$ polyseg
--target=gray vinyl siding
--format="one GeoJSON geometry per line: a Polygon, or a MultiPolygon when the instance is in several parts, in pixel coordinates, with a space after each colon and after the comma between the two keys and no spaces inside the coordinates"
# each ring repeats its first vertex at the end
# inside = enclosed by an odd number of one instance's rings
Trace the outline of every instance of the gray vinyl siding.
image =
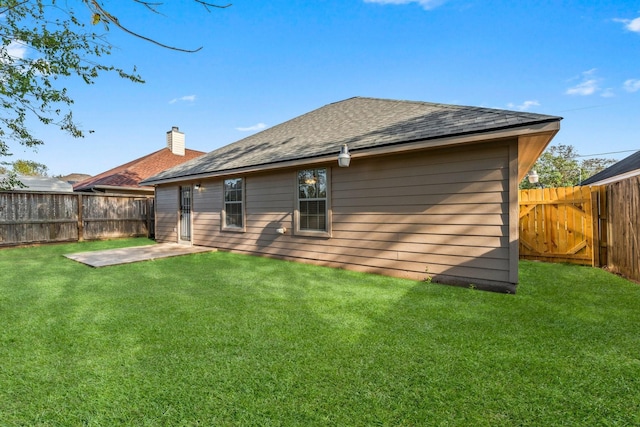
{"type": "Polygon", "coordinates": [[[163,243],[168,242],[177,242],[178,238],[177,234],[179,202],[179,186],[164,186],[156,188],[155,195],[155,240],[163,243]]]}
{"type": "MultiPolygon", "coordinates": [[[[510,164],[515,143],[489,143],[456,149],[445,149],[373,158],[353,158],[350,168],[339,168],[333,164],[325,166],[331,169],[331,205],[332,237],[298,237],[294,231],[293,214],[295,206],[297,168],[270,173],[245,175],[245,233],[221,231],[220,214],[222,207],[222,179],[203,181],[201,190],[194,192],[193,243],[228,250],[421,280],[428,275],[443,283],[486,285],[506,288],[517,280],[517,266],[512,249],[510,231],[513,200],[510,179],[515,180],[510,164]],[[288,228],[285,236],[275,232],[280,227],[288,228]],[[511,270],[516,267],[516,276],[511,270]]],[[[176,224],[178,218],[165,214],[158,217],[158,230],[167,228],[159,222],[167,221],[176,224]]],[[[169,194],[167,189],[156,194],[165,196],[169,194]]]]}
{"type": "Polygon", "coordinates": [[[379,272],[392,269],[393,275],[424,279],[427,273],[439,281],[473,284],[482,284],[491,282],[508,283],[510,267],[509,238],[509,146],[502,144],[490,148],[460,149],[376,159],[360,167],[335,170],[333,176],[332,198],[333,212],[333,244],[343,248],[340,255],[353,268],[363,271],[379,272]]]}
{"type": "Polygon", "coordinates": [[[219,239],[215,239],[220,230],[221,222],[221,212],[223,204],[222,185],[222,180],[216,181],[205,181],[200,183],[200,190],[194,190],[193,196],[192,227],[192,241],[194,245],[198,245],[216,247],[219,239]]]}
{"type": "Polygon", "coordinates": [[[291,251],[286,244],[278,241],[291,236],[282,236],[275,231],[281,227],[287,228],[289,234],[292,226],[292,215],[294,195],[294,171],[288,171],[274,174],[262,175],[252,175],[245,177],[245,196],[244,203],[246,231],[241,233],[233,230],[222,230],[220,213],[223,207],[222,179],[203,181],[200,192],[196,192],[194,204],[194,244],[216,247],[223,250],[231,250],[261,254],[271,254],[285,256],[291,251]]]}

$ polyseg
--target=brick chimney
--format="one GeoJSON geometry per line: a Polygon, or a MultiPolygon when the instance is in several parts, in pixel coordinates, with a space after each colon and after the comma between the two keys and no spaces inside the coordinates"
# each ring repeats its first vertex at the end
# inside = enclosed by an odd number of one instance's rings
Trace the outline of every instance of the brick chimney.
{"type": "Polygon", "coordinates": [[[173,154],[181,156],[185,155],[185,134],[179,131],[178,127],[173,126],[171,130],[167,132],[167,147],[173,154]]]}

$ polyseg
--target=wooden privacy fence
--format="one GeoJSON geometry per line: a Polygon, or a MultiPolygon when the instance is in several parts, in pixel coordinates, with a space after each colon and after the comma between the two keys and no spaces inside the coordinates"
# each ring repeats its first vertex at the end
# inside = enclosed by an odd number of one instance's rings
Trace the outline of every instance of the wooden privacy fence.
{"type": "Polygon", "coordinates": [[[606,186],[607,214],[607,239],[608,255],[605,263],[609,270],[636,281],[640,281],[640,177],[636,176],[625,180],[612,183],[606,186]]]}
{"type": "Polygon", "coordinates": [[[38,243],[90,240],[136,236],[154,237],[154,210],[153,198],[134,196],[63,193],[0,192],[0,246],[5,246],[38,243]]]}
{"type": "Polygon", "coordinates": [[[598,187],[567,187],[565,188],[552,188],[520,190],[519,250],[521,258],[553,262],[563,262],[594,266],[600,263],[600,244],[598,216],[600,198],[598,187]]]}

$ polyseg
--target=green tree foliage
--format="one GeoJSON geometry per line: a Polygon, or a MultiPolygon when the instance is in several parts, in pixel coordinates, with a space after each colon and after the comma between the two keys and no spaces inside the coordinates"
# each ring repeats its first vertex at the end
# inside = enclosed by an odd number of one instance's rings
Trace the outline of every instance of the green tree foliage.
{"type": "Polygon", "coordinates": [[[44,164],[28,160],[18,160],[14,162],[0,162],[0,175],[2,175],[0,185],[0,189],[21,188],[25,187],[18,177],[21,176],[48,176],[48,167],[44,164]]]}
{"type": "Polygon", "coordinates": [[[6,0],[0,2],[0,101],[3,107],[0,116],[0,155],[9,156],[9,141],[15,141],[28,147],[36,147],[44,142],[32,134],[28,127],[27,117],[34,116],[42,123],[56,126],[76,137],[83,137],[83,131],[75,124],[70,107],[73,103],[61,77],[78,77],[90,85],[103,72],[115,72],[121,77],[134,82],[144,82],[135,72],[126,72],[119,68],[101,63],[101,58],[111,53],[111,46],[104,37],[94,31],[94,27],[85,25],[90,17],[86,10],[84,15],[64,1],[48,0],[6,0]]]}
{"type": "Polygon", "coordinates": [[[27,160],[18,160],[12,163],[11,162],[13,172],[19,175],[28,176],[40,176],[44,177],[48,176],[48,167],[44,164],[38,162],[27,160]]]}
{"type": "MultiPolygon", "coordinates": [[[[128,71],[106,63],[105,58],[111,53],[112,47],[106,36],[110,27],[115,27],[129,34],[166,48],[185,51],[189,50],[172,47],[141,35],[121,24],[119,19],[108,11],[108,0],[0,0],[0,127],[0,157],[11,156],[10,143],[14,142],[34,148],[44,143],[30,131],[29,123],[34,118],[47,125],[51,125],[76,137],[82,137],[85,133],[74,120],[71,108],[74,101],[65,87],[64,79],[79,79],[90,85],[103,73],[114,73],[123,79],[138,83],[144,83],[142,77],[136,73],[135,67],[128,71]]],[[[159,13],[158,9],[162,3],[139,0],[130,0],[132,5],[137,5],[152,13],[159,13]]],[[[212,4],[199,0],[192,0],[206,9],[227,7],[212,4]]],[[[125,0],[112,0],[112,4],[125,0]]],[[[0,180],[0,189],[5,184],[0,180]]]]}
{"type": "Polygon", "coordinates": [[[526,176],[520,184],[521,189],[533,188],[537,186],[550,187],[560,187],[577,186],[582,181],[608,167],[616,162],[617,160],[601,158],[594,158],[579,160],[579,155],[572,145],[559,145],[548,147],[531,169],[536,171],[539,177],[539,184],[531,184],[526,176]]]}
{"type": "Polygon", "coordinates": [[[585,180],[590,177],[611,166],[618,161],[613,159],[597,158],[590,158],[582,161],[582,167],[583,173],[582,180],[585,180]]]}

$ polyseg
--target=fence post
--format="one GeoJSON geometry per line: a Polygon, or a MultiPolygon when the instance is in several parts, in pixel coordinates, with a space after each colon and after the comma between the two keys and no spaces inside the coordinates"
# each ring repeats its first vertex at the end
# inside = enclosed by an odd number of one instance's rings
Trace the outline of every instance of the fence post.
{"type": "Polygon", "coordinates": [[[599,219],[600,241],[600,246],[599,250],[600,254],[599,262],[601,267],[609,265],[609,257],[610,235],[609,228],[610,230],[609,202],[607,188],[607,186],[599,186],[599,219]]]}
{"type": "Polygon", "coordinates": [[[151,199],[147,197],[145,198],[146,212],[146,216],[147,234],[147,238],[151,238],[151,202],[150,204],[151,199]]]}
{"type": "Polygon", "coordinates": [[[601,235],[599,223],[600,221],[600,201],[598,187],[588,187],[591,200],[591,212],[592,232],[593,236],[592,241],[592,267],[600,267],[600,253],[601,235]]]}
{"type": "Polygon", "coordinates": [[[78,236],[78,240],[79,242],[84,240],[83,233],[84,235],[83,218],[83,196],[82,194],[78,194],[78,216],[77,214],[78,220],[77,224],[78,236]]]}

